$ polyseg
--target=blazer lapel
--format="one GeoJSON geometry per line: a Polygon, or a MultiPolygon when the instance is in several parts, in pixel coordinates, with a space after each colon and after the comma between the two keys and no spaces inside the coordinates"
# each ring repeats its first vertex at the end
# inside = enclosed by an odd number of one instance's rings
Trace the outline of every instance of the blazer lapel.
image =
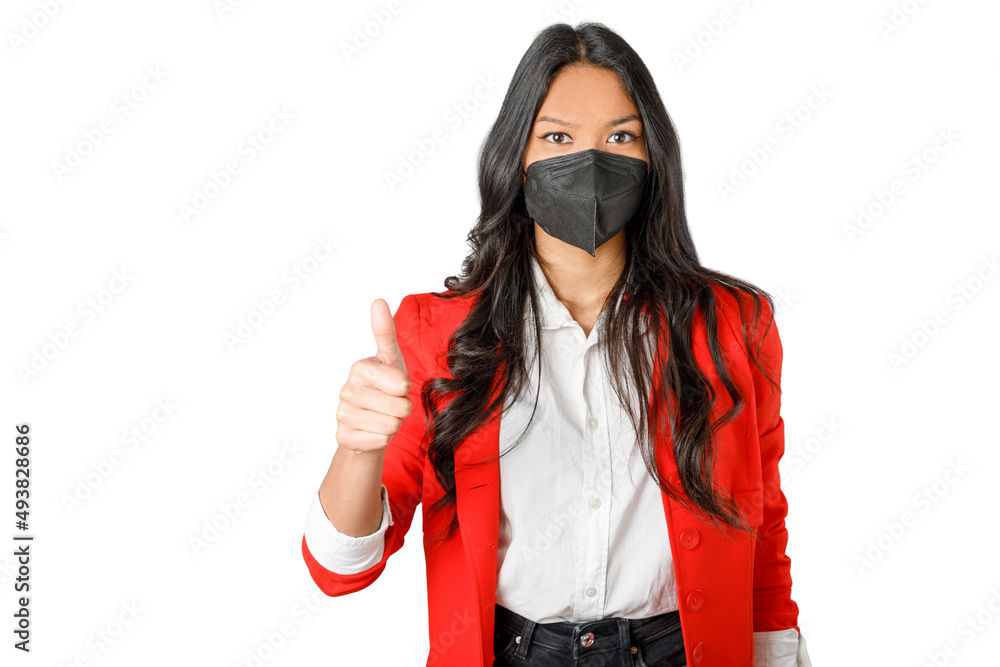
{"type": "Polygon", "coordinates": [[[497,458],[499,454],[499,417],[478,429],[459,446],[455,454],[455,474],[457,510],[466,561],[472,567],[479,606],[481,613],[489,612],[488,618],[491,622],[495,602],[499,527],[500,497],[500,464],[497,458]],[[479,465],[472,464],[488,461],[479,465]]]}

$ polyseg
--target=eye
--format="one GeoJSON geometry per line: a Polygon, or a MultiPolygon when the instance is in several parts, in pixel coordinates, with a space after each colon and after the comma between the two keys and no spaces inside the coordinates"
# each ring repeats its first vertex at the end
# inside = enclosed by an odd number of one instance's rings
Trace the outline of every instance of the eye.
{"type": "Polygon", "coordinates": [[[637,139],[637,135],[631,132],[627,131],[620,131],[613,133],[609,139],[610,143],[627,143],[633,141],[637,139]],[[621,134],[624,137],[629,137],[619,141],[610,141],[610,139],[621,134]]]}
{"type": "Polygon", "coordinates": [[[556,131],[554,132],[549,132],[538,137],[545,139],[552,143],[559,144],[567,143],[567,141],[556,141],[550,138],[556,136],[560,137],[569,138],[568,134],[561,132],[556,131]]]}

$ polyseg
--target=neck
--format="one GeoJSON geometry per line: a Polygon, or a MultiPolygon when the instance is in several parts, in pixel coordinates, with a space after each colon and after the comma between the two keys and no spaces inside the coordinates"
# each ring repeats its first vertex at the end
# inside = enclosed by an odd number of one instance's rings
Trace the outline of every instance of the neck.
{"type": "Polygon", "coordinates": [[[595,256],[591,257],[589,253],[549,236],[535,223],[535,237],[540,266],[554,293],[587,332],[602,311],[604,301],[625,267],[625,239],[624,230],[595,250],[595,256]]]}

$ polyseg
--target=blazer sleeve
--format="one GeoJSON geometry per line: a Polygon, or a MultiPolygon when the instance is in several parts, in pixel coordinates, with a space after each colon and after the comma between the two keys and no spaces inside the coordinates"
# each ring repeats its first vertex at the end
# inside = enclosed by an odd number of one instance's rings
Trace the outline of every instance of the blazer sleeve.
{"type": "Polygon", "coordinates": [[[427,367],[421,346],[421,326],[422,320],[419,302],[415,295],[406,295],[401,301],[393,317],[396,329],[397,339],[411,383],[408,395],[412,403],[411,413],[402,420],[400,429],[392,438],[384,453],[382,479],[391,513],[391,521],[384,533],[384,547],[380,559],[366,570],[352,574],[339,574],[325,567],[310,551],[304,534],[301,543],[301,551],[310,575],[320,589],[329,596],[342,596],[365,588],[376,580],[384,570],[389,557],[401,548],[422,495],[424,457],[421,451],[422,438],[426,432],[425,416],[420,397],[421,386],[427,377],[427,367]]]}
{"type": "Polygon", "coordinates": [[[785,553],[788,537],[785,521],[788,508],[786,499],[780,487],[779,462],[784,452],[784,422],[780,412],[780,378],[783,352],[776,321],[769,305],[762,299],[762,309],[754,340],[761,341],[759,356],[760,363],[770,370],[777,382],[775,386],[771,385],[758,367],[751,360],[750,367],[756,399],[758,434],[763,486],[763,521],[759,529],[755,551],[753,582],[753,631],[763,632],[795,628],[797,632],[798,608],[791,596],[790,558],[785,553]]]}
{"type": "Polygon", "coordinates": [[[304,531],[306,545],[310,554],[327,569],[338,574],[355,574],[368,569],[381,560],[384,550],[384,533],[393,522],[389,505],[387,487],[382,483],[380,491],[383,509],[379,527],[374,533],[364,536],[352,536],[340,533],[325,513],[318,492],[313,495],[312,502],[308,511],[304,531]]]}

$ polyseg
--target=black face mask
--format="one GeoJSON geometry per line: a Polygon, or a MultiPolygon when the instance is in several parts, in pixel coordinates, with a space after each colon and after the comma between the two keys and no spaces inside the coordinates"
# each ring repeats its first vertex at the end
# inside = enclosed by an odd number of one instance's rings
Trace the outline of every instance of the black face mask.
{"type": "Polygon", "coordinates": [[[589,149],[532,162],[524,172],[526,179],[524,185],[525,202],[529,215],[548,234],[597,256],[595,250],[626,226],[638,209],[644,196],[649,165],[643,160],[596,149],[589,149]]]}

